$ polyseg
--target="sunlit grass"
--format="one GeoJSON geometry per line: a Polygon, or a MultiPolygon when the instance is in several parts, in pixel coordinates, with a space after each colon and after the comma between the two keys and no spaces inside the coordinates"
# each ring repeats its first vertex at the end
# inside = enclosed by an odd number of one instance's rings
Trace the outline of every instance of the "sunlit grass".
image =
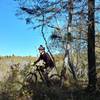
{"type": "MultiPolygon", "coordinates": [[[[90,94],[86,94],[82,89],[84,88],[83,83],[84,85],[83,81],[82,83],[79,81],[75,82],[77,81],[73,80],[72,76],[69,71],[67,74],[67,80],[65,80],[63,88],[58,88],[52,87],[50,88],[41,83],[41,84],[37,86],[39,87],[35,87],[35,91],[34,89],[30,95],[30,93],[26,94],[27,93],[21,94],[19,96],[20,90],[20,89],[22,86],[19,82],[23,82],[23,78],[24,78],[26,73],[28,72],[29,68],[29,64],[35,61],[37,59],[33,57],[30,56],[28,57],[5,56],[7,57],[0,57],[0,100],[7,100],[3,98],[11,98],[8,100],[31,100],[31,99],[28,98],[36,98],[32,100],[34,100],[67,100],[84,100],[83,98],[85,98],[85,100],[96,100],[100,100],[100,98],[97,93],[96,95],[99,97],[95,97],[94,94],[91,98],[90,94]],[[13,66],[17,65],[17,66],[13,68],[15,69],[11,69],[12,64],[13,66]]],[[[56,55],[55,59],[56,61],[56,65],[58,74],[60,74],[63,64],[63,56],[59,55],[56,55]]],[[[98,78],[100,75],[100,70],[98,67],[97,72],[98,78]]],[[[87,57],[84,54],[83,58],[87,57]]],[[[98,58],[97,61],[99,62],[98,58]]],[[[85,61],[84,63],[86,63],[85,61]]],[[[84,68],[83,66],[82,68],[84,68]]],[[[87,84],[86,82],[85,84],[87,84]]],[[[86,85],[85,86],[86,88],[86,85]]]]}

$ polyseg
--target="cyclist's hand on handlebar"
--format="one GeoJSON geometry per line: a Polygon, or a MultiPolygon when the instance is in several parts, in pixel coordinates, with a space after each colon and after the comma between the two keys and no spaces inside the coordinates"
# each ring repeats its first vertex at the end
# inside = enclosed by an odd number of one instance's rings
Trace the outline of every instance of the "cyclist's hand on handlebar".
{"type": "Polygon", "coordinates": [[[31,67],[32,66],[36,65],[36,63],[31,63],[31,67]]]}

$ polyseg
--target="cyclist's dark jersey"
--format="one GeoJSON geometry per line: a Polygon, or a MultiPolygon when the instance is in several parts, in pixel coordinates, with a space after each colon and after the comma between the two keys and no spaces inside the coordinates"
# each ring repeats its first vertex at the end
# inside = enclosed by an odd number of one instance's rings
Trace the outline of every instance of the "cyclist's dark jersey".
{"type": "Polygon", "coordinates": [[[46,64],[47,67],[52,67],[50,68],[54,67],[54,63],[51,58],[49,54],[47,53],[43,53],[45,54],[40,54],[40,56],[36,62],[34,63],[40,62],[38,61],[43,60],[46,64]]]}

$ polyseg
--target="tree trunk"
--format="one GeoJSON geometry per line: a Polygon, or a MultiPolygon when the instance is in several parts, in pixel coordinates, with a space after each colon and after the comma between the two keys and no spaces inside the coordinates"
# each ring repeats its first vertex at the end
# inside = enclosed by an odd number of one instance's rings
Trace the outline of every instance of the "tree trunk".
{"type": "Polygon", "coordinates": [[[69,67],[73,76],[73,79],[77,80],[76,74],[75,71],[75,67],[73,63],[71,62],[70,51],[71,47],[69,43],[68,42],[66,49],[64,60],[64,66],[67,70],[68,68],[69,67]]]}
{"type": "MultiPolygon", "coordinates": [[[[73,6],[73,0],[68,0],[68,20],[67,33],[66,45],[65,52],[64,62],[64,66],[67,70],[68,65],[72,73],[74,79],[77,80],[75,71],[75,67],[71,61],[69,52],[69,48],[70,46],[71,47],[71,43],[70,45],[71,39],[69,34],[72,34],[70,32],[71,30],[70,29],[72,25],[71,26],[72,22],[72,18],[73,6]]],[[[70,49],[71,49],[71,48],[70,48],[70,49]]]]}
{"type": "Polygon", "coordinates": [[[95,6],[95,0],[88,0],[88,78],[89,80],[88,85],[89,89],[96,89],[96,68],[95,53],[95,17],[94,12],[95,14],[95,8],[94,10],[95,6]]]}

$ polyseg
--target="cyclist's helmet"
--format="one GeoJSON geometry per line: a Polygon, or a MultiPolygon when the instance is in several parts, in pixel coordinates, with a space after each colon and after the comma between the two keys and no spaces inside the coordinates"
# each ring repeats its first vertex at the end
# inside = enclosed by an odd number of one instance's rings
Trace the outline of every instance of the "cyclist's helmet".
{"type": "Polygon", "coordinates": [[[38,49],[39,50],[45,50],[45,46],[44,48],[41,44],[38,49]]]}

